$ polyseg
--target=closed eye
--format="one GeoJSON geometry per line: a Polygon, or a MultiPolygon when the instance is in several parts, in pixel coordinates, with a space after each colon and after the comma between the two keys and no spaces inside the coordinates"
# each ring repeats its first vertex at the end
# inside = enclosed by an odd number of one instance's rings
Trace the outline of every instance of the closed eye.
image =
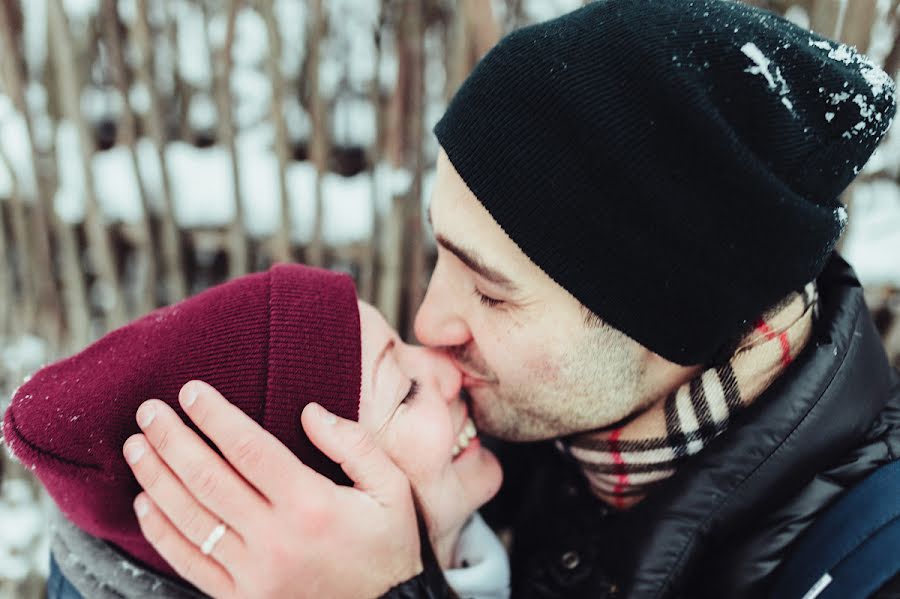
{"type": "Polygon", "coordinates": [[[401,402],[401,404],[406,403],[415,399],[419,391],[420,387],[419,382],[415,379],[411,379],[411,382],[409,390],[401,402]]]}
{"type": "Polygon", "coordinates": [[[487,307],[493,308],[498,306],[503,303],[503,301],[486,295],[481,292],[476,288],[474,292],[478,299],[481,304],[487,307]]]}

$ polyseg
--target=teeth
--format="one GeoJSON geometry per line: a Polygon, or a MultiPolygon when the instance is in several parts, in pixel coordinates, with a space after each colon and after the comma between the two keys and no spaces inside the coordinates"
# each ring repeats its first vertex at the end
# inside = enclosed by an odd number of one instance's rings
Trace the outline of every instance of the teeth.
{"type": "Polygon", "coordinates": [[[477,430],[471,418],[467,418],[465,422],[462,430],[459,434],[456,443],[452,449],[452,455],[454,458],[460,454],[470,444],[471,440],[477,436],[477,430]]]}

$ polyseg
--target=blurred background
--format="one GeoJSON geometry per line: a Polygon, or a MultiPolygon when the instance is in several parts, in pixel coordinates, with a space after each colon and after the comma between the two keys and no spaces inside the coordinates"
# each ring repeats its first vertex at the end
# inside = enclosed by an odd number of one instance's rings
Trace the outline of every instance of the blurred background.
{"type": "MultiPolygon", "coordinates": [[[[458,85],[485,51],[511,29],[557,16],[583,4],[579,0],[0,0],[0,414],[16,386],[39,366],[79,350],[105,332],[151,310],[243,273],[265,269],[275,261],[296,261],[348,271],[355,277],[361,297],[374,303],[407,337],[434,260],[434,246],[424,219],[438,149],[431,130],[458,85]]],[[[900,365],[900,129],[896,126],[844,197],[851,218],[840,247],[867,286],[867,297],[894,363],[900,365]]],[[[0,597],[41,597],[47,568],[46,499],[28,475],[3,450],[0,461],[0,597]]],[[[900,0],[753,1],[798,23],[861,49],[895,77],[900,69],[900,0]]]]}

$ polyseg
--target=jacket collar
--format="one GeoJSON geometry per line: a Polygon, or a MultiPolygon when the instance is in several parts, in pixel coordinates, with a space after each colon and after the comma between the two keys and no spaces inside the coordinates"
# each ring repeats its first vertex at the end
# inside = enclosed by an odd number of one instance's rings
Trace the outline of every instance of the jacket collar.
{"type": "Polygon", "coordinates": [[[739,524],[762,514],[774,502],[788,498],[802,487],[806,478],[826,468],[860,441],[888,400],[893,377],[879,337],[865,305],[861,287],[849,265],[835,255],[819,279],[821,313],[809,345],[778,381],[720,437],[692,459],[679,474],[629,513],[634,539],[634,555],[629,556],[634,574],[628,594],[643,597],[661,597],[678,591],[678,583],[697,568],[701,547],[728,537],[739,524]]]}

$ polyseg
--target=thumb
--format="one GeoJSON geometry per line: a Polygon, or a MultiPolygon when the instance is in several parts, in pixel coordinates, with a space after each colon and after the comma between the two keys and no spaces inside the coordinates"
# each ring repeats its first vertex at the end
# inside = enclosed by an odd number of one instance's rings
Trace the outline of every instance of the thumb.
{"type": "Polygon", "coordinates": [[[354,483],[355,487],[382,503],[386,503],[400,493],[408,492],[409,485],[405,476],[394,463],[375,442],[372,435],[356,422],[336,416],[318,404],[310,403],[304,409],[301,415],[301,420],[304,430],[314,445],[320,449],[326,456],[341,466],[343,470],[354,483]]]}

